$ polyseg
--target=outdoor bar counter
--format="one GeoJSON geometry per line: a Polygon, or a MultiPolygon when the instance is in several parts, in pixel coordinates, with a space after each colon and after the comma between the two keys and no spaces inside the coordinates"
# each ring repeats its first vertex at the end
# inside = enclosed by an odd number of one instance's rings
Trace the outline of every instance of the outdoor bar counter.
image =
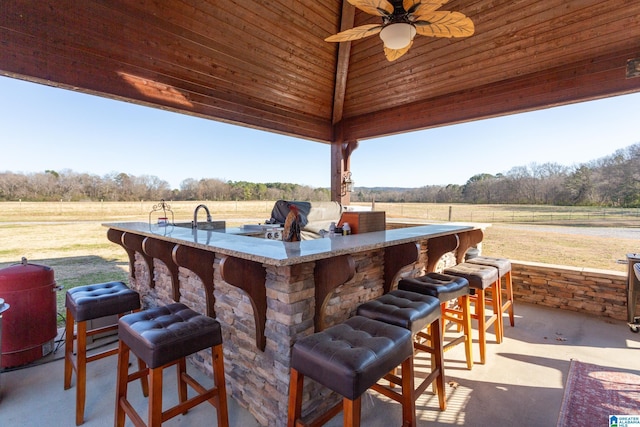
{"type": "MultiPolygon", "coordinates": [[[[358,305],[393,289],[400,278],[434,270],[443,254],[453,253],[459,263],[467,249],[482,242],[482,230],[471,226],[451,224],[435,224],[289,243],[243,235],[240,228],[229,228],[215,231],[137,223],[106,223],[108,240],[122,246],[128,254],[130,263],[130,286],[141,293],[144,308],[180,301],[197,311],[215,318],[222,324],[227,388],[236,401],[249,410],[262,426],[286,426],[289,382],[289,364],[291,348],[296,339],[341,322],[353,315],[358,305]]],[[[304,414],[313,413],[334,403],[336,398],[310,381],[305,386],[304,414]]],[[[210,373],[210,356],[203,352],[193,359],[196,365],[210,373]]]]}

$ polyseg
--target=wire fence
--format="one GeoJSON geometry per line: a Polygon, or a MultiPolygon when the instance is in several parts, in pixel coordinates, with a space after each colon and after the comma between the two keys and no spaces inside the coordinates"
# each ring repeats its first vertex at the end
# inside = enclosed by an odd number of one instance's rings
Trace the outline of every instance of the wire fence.
{"type": "MultiPolygon", "coordinates": [[[[350,206],[386,212],[387,219],[396,218],[438,222],[531,223],[560,223],[567,224],[594,223],[635,225],[640,226],[640,209],[549,206],[527,205],[485,205],[418,203],[355,203],[350,206]]],[[[0,222],[87,221],[146,221],[150,212],[158,202],[141,200],[136,202],[72,202],[68,201],[52,202],[0,202],[0,222]]],[[[192,218],[194,209],[198,204],[203,203],[207,205],[215,219],[239,219],[268,220],[275,201],[193,201],[167,202],[172,210],[176,219],[187,220],[192,218]]]]}
{"type": "Polygon", "coordinates": [[[369,206],[374,209],[385,211],[387,218],[410,218],[431,221],[507,223],[594,223],[627,223],[640,225],[640,208],[628,209],[580,207],[571,207],[519,205],[475,205],[463,204],[459,205],[443,204],[397,203],[377,203],[373,206],[364,204],[360,206],[369,206]]]}

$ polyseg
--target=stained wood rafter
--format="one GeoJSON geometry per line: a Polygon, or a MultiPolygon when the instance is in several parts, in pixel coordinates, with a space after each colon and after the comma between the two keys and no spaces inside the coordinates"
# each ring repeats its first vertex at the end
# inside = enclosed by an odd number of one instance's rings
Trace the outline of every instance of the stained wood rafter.
{"type": "MultiPolygon", "coordinates": [[[[351,42],[343,42],[338,45],[338,57],[336,65],[335,80],[335,87],[333,101],[333,114],[332,123],[334,126],[342,120],[343,114],[347,80],[349,67],[349,61],[351,50],[351,42]]],[[[355,7],[350,4],[347,0],[343,0],[341,18],[340,31],[354,27],[355,7]]]]}

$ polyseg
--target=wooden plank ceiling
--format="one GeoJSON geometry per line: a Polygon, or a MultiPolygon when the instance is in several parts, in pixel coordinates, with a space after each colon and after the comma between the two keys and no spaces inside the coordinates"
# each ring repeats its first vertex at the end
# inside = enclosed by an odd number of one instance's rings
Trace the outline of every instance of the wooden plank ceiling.
{"type": "Polygon", "coordinates": [[[472,18],[476,34],[466,39],[435,39],[418,35],[407,55],[394,62],[386,61],[378,35],[341,45],[343,61],[339,61],[339,44],[324,42],[324,38],[346,28],[380,20],[338,0],[37,0],[1,0],[0,5],[0,74],[322,142],[350,141],[626,93],[640,91],[640,78],[625,78],[626,60],[640,57],[640,0],[451,0],[440,9],[460,12],[472,18]]]}

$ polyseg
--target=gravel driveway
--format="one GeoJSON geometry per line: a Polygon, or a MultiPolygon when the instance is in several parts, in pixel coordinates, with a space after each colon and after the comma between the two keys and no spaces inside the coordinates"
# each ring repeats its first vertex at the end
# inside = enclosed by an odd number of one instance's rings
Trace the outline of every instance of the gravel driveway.
{"type": "Polygon", "coordinates": [[[640,240],[640,228],[622,227],[583,227],[534,225],[502,224],[494,224],[494,226],[498,226],[502,228],[506,228],[524,230],[529,230],[543,232],[548,232],[564,234],[576,234],[599,237],[623,238],[628,239],[636,239],[640,240]]]}

